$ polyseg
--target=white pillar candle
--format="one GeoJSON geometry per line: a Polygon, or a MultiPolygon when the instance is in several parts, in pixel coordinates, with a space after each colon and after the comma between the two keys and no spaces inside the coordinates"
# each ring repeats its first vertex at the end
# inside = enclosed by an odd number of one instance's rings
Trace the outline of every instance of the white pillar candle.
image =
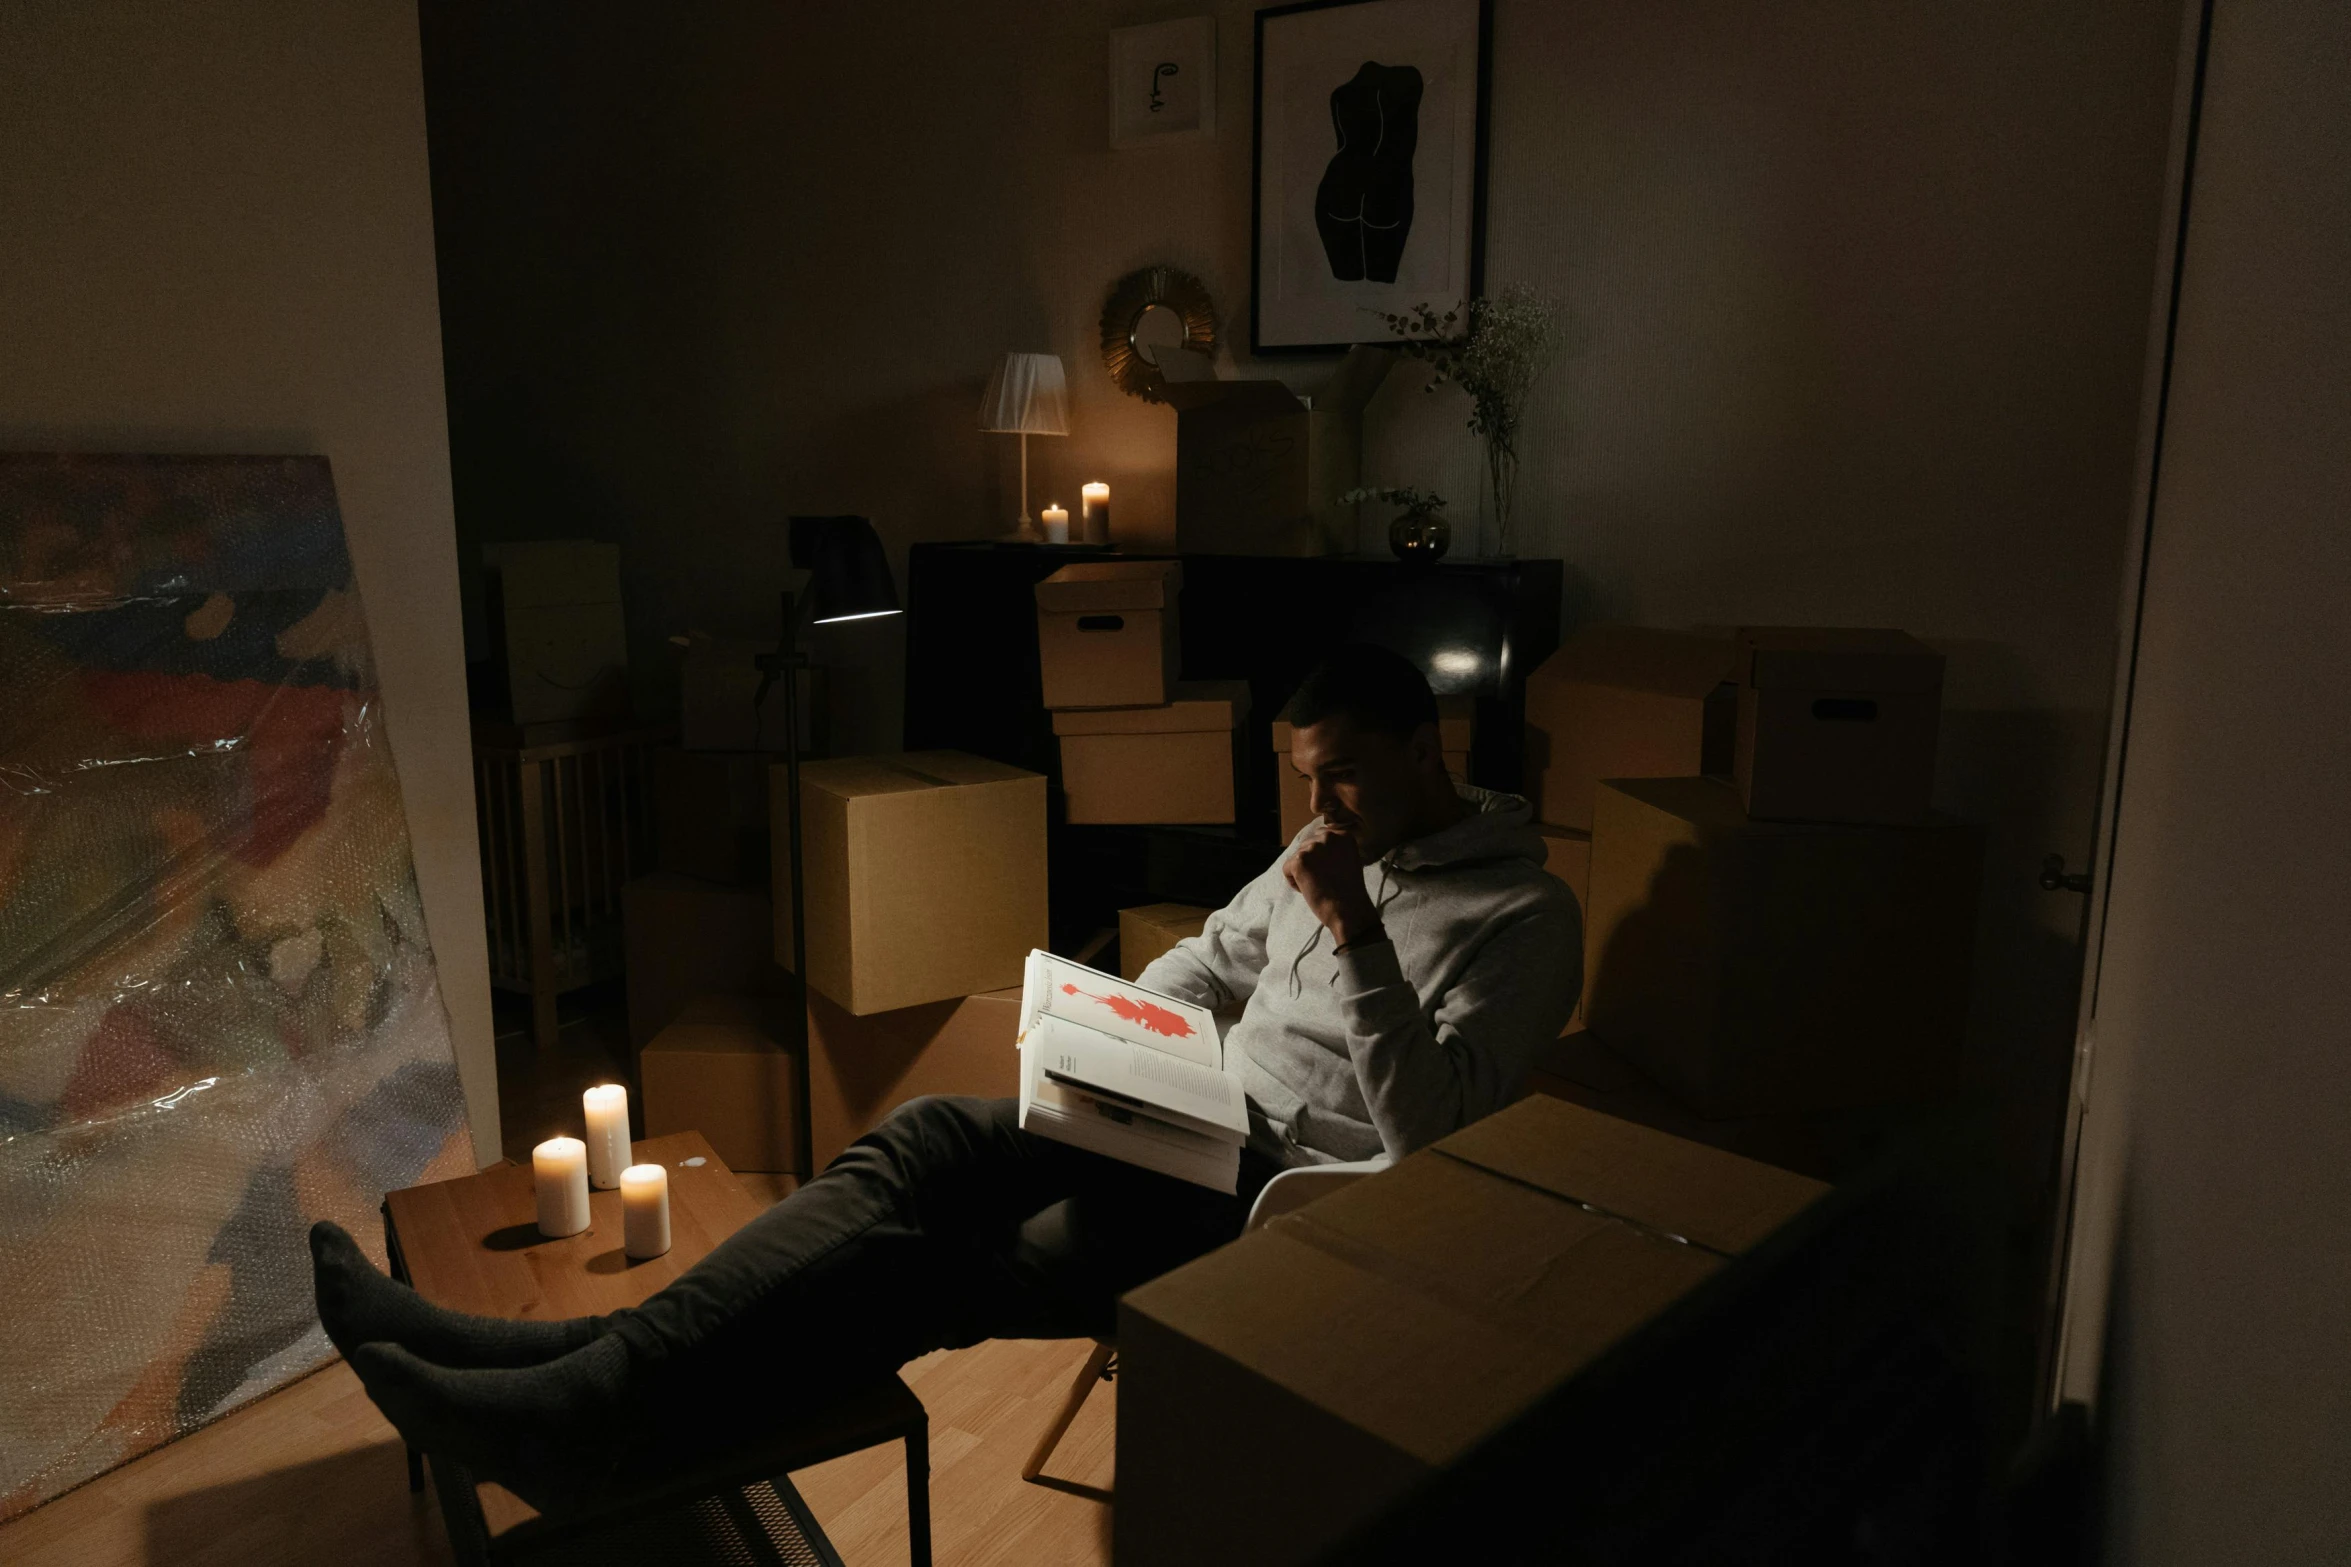
{"type": "Polygon", "coordinates": [[[533,1153],[538,1228],[543,1235],[557,1238],[576,1234],[588,1228],[590,1220],[586,1146],[578,1139],[557,1136],[534,1147],[533,1153]]]}
{"type": "Polygon", "coordinates": [[[624,1217],[624,1252],[629,1258],[642,1260],[660,1256],[671,1248],[671,1234],[667,1168],[658,1164],[629,1165],[621,1174],[619,1181],[624,1217]]]}
{"type": "Polygon", "coordinates": [[[1069,539],[1069,512],[1057,504],[1051,504],[1040,513],[1047,543],[1067,543],[1069,539]]]}
{"type": "Polygon", "coordinates": [[[595,1189],[610,1190],[618,1187],[622,1170],[632,1162],[626,1086],[609,1082],[588,1088],[583,1095],[586,1138],[588,1180],[595,1189]]]}
{"type": "Polygon", "coordinates": [[[1084,485],[1081,494],[1082,539],[1088,543],[1109,543],[1109,488],[1106,483],[1092,482],[1084,485]]]}

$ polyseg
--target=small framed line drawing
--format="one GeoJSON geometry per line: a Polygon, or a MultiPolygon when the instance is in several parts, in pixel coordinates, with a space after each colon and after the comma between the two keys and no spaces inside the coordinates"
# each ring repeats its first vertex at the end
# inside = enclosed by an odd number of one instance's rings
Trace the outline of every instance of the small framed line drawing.
{"type": "Polygon", "coordinates": [[[1375,312],[1403,314],[1422,301],[1444,308],[1482,291],[1492,0],[1305,0],[1257,11],[1254,92],[1251,347],[1255,353],[1320,352],[1396,339],[1375,312]]]}
{"type": "Polygon", "coordinates": [[[1109,109],[1111,146],[1125,148],[1165,141],[1207,138],[1214,136],[1216,96],[1215,18],[1203,16],[1112,30],[1109,51],[1109,109]]]}

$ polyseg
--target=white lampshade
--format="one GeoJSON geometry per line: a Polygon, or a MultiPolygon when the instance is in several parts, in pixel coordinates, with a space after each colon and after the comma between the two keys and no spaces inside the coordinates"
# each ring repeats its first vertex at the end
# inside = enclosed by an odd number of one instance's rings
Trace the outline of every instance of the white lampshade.
{"type": "Polygon", "coordinates": [[[1014,352],[1005,354],[989,381],[980,409],[980,428],[983,432],[1062,435],[1069,434],[1065,370],[1058,355],[1014,352]]]}

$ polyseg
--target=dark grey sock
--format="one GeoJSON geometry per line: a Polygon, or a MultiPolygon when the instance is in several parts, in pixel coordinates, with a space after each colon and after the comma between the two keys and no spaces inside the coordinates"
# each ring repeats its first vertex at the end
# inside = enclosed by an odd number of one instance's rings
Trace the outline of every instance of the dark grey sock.
{"type": "Polygon", "coordinates": [[[576,1510],[605,1495],[622,1449],[630,1353],[623,1340],[609,1334],[574,1352],[538,1366],[516,1369],[450,1369],[432,1365],[395,1344],[359,1344],[346,1356],[377,1405],[412,1447],[457,1461],[477,1479],[497,1480],[546,1515],[576,1510]]]}
{"type": "Polygon", "coordinates": [[[347,1357],[363,1343],[395,1343],[436,1366],[472,1369],[530,1367],[584,1347],[596,1337],[594,1321],[587,1318],[535,1321],[478,1316],[439,1307],[377,1270],[349,1233],[331,1221],[318,1221],[310,1231],[317,1311],[332,1343],[347,1357]]]}

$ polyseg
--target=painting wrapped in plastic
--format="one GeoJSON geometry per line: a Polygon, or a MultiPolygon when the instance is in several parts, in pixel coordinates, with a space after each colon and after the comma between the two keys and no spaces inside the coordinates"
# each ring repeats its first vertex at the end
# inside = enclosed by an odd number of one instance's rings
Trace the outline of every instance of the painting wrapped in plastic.
{"type": "Polygon", "coordinates": [[[0,1300],[0,1519],[14,1514],[311,1370],[331,1355],[313,1313],[305,1230],[323,1216],[376,1245],[385,1190],[472,1169],[471,1149],[367,637],[327,463],[323,459],[0,456],[0,1300]]]}

